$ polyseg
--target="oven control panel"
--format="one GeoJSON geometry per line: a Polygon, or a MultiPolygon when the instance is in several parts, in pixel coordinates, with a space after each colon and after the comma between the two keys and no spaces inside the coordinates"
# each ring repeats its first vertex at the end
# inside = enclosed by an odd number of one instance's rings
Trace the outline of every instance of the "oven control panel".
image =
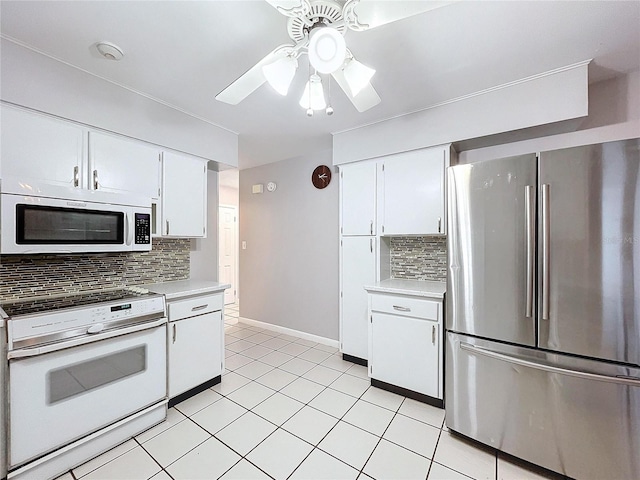
{"type": "Polygon", "coordinates": [[[33,339],[32,344],[37,344],[39,338],[43,340],[52,338],[52,334],[63,333],[63,335],[82,332],[86,333],[88,328],[99,323],[104,324],[105,328],[109,328],[109,324],[123,320],[132,319],[126,324],[133,324],[138,317],[142,321],[148,321],[151,315],[160,318],[166,315],[165,298],[161,295],[155,295],[143,298],[132,298],[119,301],[106,302],[89,306],[65,309],[31,315],[27,315],[15,320],[10,319],[7,323],[10,349],[13,342],[19,342],[26,339],[33,339]]]}

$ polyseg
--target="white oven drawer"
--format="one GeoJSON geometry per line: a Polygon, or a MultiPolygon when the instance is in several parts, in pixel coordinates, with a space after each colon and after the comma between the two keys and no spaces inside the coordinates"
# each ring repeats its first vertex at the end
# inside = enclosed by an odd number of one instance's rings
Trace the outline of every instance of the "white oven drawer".
{"type": "Polygon", "coordinates": [[[9,467],[13,468],[87,435],[160,401],[167,396],[166,363],[166,324],[154,328],[32,357],[10,360],[9,365],[9,396],[10,402],[9,425],[9,467]]]}
{"type": "Polygon", "coordinates": [[[439,321],[439,313],[441,306],[441,302],[419,298],[410,297],[401,295],[375,294],[371,294],[371,310],[377,312],[420,318],[435,321],[439,321]]]}
{"type": "Polygon", "coordinates": [[[214,294],[194,297],[182,300],[172,301],[168,302],[168,313],[169,321],[174,321],[198,315],[222,310],[223,306],[223,294],[214,294]]]}

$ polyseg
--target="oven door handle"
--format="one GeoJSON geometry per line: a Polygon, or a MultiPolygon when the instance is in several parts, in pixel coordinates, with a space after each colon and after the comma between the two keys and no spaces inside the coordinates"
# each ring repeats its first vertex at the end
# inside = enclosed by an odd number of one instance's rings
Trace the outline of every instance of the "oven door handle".
{"type": "Polygon", "coordinates": [[[100,333],[88,335],[68,340],[37,347],[29,347],[20,349],[12,350],[7,353],[8,360],[15,359],[32,357],[90,343],[123,335],[160,327],[167,324],[167,318],[163,317],[156,320],[133,325],[126,327],[100,333]]]}

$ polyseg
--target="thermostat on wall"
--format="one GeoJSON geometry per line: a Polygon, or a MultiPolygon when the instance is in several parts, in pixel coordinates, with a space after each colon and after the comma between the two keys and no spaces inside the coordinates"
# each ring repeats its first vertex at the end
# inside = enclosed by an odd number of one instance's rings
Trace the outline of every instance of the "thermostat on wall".
{"type": "Polygon", "coordinates": [[[262,194],[264,190],[264,188],[263,184],[256,184],[252,186],[252,193],[255,194],[262,194]]]}

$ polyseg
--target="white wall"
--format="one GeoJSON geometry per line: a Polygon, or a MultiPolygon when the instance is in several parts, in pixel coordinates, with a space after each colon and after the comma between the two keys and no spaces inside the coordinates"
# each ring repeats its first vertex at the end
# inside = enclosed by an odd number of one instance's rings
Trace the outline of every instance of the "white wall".
{"type": "Polygon", "coordinates": [[[232,166],[238,166],[238,135],[227,130],[189,115],[125,88],[4,39],[0,39],[0,47],[2,52],[0,67],[0,98],[5,101],[102,129],[232,166]]]}
{"type": "Polygon", "coordinates": [[[312,334],[334,340],[339,339],[339,323],[338,300],[339,292],[338,271],[339,238],[338,233],[338,180],[336,174],[328,187],[320,191],[311,184],[311,174],[317,165],[331,165],[331,151],[323,152],[240,171],[240,242],[247,241],[247,250],[240,250],[240,316],[312,334]],[[251,185],[260,183],[266,186],[269,181],[277,182],[277,191],[251,194],[251,185]]]}
{"type": "Polygon", "coordinates": [[[203,239],[191,239],[190,264],[190,278],[197,280],[205,280],[218,281],[218,172],[207,170],[207,237],[203,239]]]}

